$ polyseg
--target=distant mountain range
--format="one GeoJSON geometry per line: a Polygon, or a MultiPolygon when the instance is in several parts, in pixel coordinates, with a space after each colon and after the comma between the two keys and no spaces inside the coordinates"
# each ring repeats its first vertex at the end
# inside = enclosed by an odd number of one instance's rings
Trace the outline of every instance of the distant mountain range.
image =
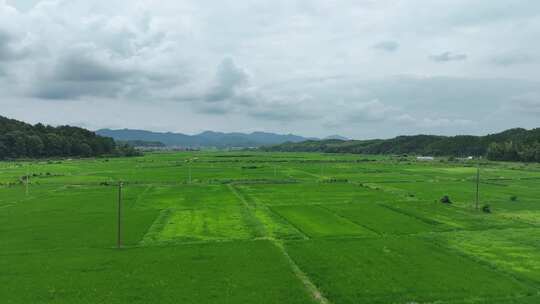
{"type": "Polygon", "coordinates": [[[342,141],[350,140],[350,138],[345,137],[338,135],[330,135],[332,136],[328,136],[323,139],[324,140],[344,140],[342,141]]]}
{"type": "Polygon", "coordinates": [[[288,142],[296,143],[308,140],[317,140],[317,138],[308,138],[291,134],[284,135],[264,132],[242,133],[227,133],[207,131],[194,135],[188,135],[180,133],[162,132],[154,132],[142,130],[126,129],[119,129],[115,130],[109,129],[102,129],[95,131],[98,135],[114,138],[116,141],[130,142],[138,141],[143,142],[153,142],[162,143],[167,146],[172,147],[197,148],[202,147],[230,148],[233,147],[259,147],[265,145],[273,145],[288,142]]]}

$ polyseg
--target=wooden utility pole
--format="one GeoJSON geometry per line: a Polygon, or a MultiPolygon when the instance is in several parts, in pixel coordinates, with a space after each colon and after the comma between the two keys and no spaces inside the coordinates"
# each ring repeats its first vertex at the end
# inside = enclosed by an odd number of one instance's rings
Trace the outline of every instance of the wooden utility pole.
{"type": "Polygon", "coordinates": [[[117,225],[117,248],[121,248],[122,246],[122,191],[123,183],[119,181],[118,188],[118,204],[117,225]]]}
{"type": "Polygon", "coordinates": [[[479,206],[479,192],[480,174],[480,166],[479,162],[477,167],[476,184],[476,198],[475,209],[478,210],[479,206]]]}
{"type": "Polygon", "coordinates": [[[30,179],[29,173],[30,175],[29,170],[27,166],[25,181],[25,195],[28,196],[29,192],[29,177],[30,179]]]}

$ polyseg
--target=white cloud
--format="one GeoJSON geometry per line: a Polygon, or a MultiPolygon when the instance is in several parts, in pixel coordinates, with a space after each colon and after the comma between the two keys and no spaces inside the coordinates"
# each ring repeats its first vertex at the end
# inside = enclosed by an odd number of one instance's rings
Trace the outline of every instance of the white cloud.
{"type": "Polygon", "coordinates": [[[376,99],[367,102],[355,103],[349,103],[342,105],[345,113],[347,112],[348,120],[352,122],[358,121],[362,122],[381,121],[390,119],[399,112],[398,108],[391,106],[385,104],[376,99]]]}
{"type": "Polygon", "coordinates": [[[0,105],[5,112],[24,118],[15,103],[31,100],[36,114],[31,119],[57,123],[59,119],[47,109],[69,104],[76,121],[98,127],[108,122],[96,118],[117,105],[125,105],[129,111],[143,111],[121,122],[125,125],[146,128],[170,127],[181,132],[190,116],[190,129],[260,129],[320,136],[337,132],[352,137],[370,136],[379,137],[428,131],[444,133],[466,132],[476,133],[517,125],[536,126],[538,122],[531,117],[523,118],[500,110],[513,103],[516,109],[535,109],[536,98],[515,98],[529,91],[532,97],[540,91],[540,62],[529,54],[540,53],[540,4],[522,0],[511,1],[423,0],[258,1],[160,1],[94,0],[55,0],[29,1],[15,8],[9,5],[15,2],[0,1],[0,105]],[[101,105],[88,119],[83,109],[96,101],[101,105]],[[161,118],[158,125],[149,119],[141,119],[145,112],[161,118]]]}

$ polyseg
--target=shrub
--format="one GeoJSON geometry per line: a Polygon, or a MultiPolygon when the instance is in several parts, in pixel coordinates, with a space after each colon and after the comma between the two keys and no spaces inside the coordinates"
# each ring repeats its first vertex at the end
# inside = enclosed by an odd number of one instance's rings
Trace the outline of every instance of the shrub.
{"type": "Polygon", "coordinates": [[[491,208],[489,204],[486,204],[482,207],[482,211],[485,213],[491,213],[491,208]]]}
{"type": "Polygon", "coordinates": [[[240,168],[245,169],[257,169],[261,167],[256,166],[243,166],[240,168]]]}
{"type": "Polygon", "coordinates": [[[348,183],[348,179],[342,178],[326,178],[328,179],[323,179],[318,182],[325,183],[348,183]]]}
{"type": "Polygon", "coordinates": [[[518,197],[516,195],[512,195],[510,198],[510,199],[512,202],[516,202],[518,199],[518,197]]]}
{"type": "Polygon", "coordinates": [[[440,200],[441,203],[446,204],[452,204],[452,202],[448,195],[444,195],[440,200]]]}

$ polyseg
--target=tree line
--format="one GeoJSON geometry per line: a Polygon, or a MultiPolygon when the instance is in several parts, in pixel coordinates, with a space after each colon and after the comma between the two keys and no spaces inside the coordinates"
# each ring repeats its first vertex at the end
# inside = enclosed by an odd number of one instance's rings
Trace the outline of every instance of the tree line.
{"type": "Polygon", "coordinates": [[[111,138],[99,136],[88,130],[81,128],[69,126],[62,126],[56,127],[40,124],[32,125],[19,121],[0,116],[0,159],[32,158],[55,157],[91,157],[108,155],[113,156],[132,156],[140,154],[135,149],[125,144],[118,144],[111,138]]]}
{"type": "Polygon", "coordinates": [[[491,160],[504,161],[510,161],[533,162],[540,162],[540,142],[530,143],[531,144],[523,143],[518,143],[511,141],[499,143],[493,143],[488,147],[487,154],[487,158],[491,160]]]}
{"type": "Polygon", "coordinates": [[[384,154],[399,155],[406,154],[421,155],[467,157],[467,156],[486,157],[491,160],[511,161],[540,162],[540,128],[529,130],[517,128],[498,133],[482,136],[471,136],[467,135],[451,136],[418,135],[410,136],[400,136],[390,139],[358,140],[341,140],[337,139],[323,140],[311,140],[298,143],[288,142],[280,145],[266,146],[259,149],[264,151],[303,152],[344,153],[367,154],[384,154]]]}

